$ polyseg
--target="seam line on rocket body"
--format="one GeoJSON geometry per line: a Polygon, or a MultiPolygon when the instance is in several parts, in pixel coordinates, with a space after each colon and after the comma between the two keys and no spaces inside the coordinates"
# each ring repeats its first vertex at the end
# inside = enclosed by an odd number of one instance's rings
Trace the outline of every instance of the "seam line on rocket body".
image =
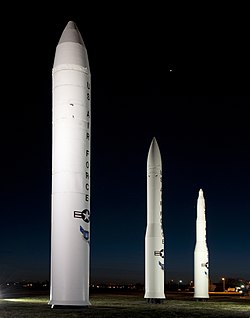
{"type": "Polygon", "coordinates": [[[67,71],[70,70],[74,70],[80,72],[82,72],[89,76],[90,76],[90,73],[88,68],[85,68],[79,65],[75,64],[61,64],[57,66],[52,69],[52,75],[58,71],[62,71],[63,70],[67,71]]]}

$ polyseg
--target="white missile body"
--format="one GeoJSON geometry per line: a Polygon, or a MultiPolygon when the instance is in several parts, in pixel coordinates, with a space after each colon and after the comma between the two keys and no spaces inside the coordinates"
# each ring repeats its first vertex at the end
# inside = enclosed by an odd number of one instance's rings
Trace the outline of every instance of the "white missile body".
{"type": "Polygon", "coordinates": [[[197,203],[197,208],[196,231],[196,241],[194,253],[194,297],[197,298],[204,299],[209,298],[209,269],[208,250],[206,240],[206,228],[205,205],[205,201],[202,189],[200,189],[198,198],[197,203]]]}
{"type": "Polygon", "coordinates": [[[148,302],[159,302],[159,300],[165,299],[164,288],[164,238],[162,222],[162,164],[160,152],[156,139],[153,137],[148,154],[147,163],[147,224],[145,238],[145,291],[144,298],[148,299],[148,302]]]}
{"type": "Polygon", "coordinates": [[[51,226],[51,260],[50,305],[55,306],[85,306],[90,305],[89,298],[89,266],[90,244],[90,125],[91,121],[90,110],[90,72],[87,53],[83,40],[74,22],[69,21],[62,34],[56,49],[52,74],[52,95],[53,99],[52,124],[52,171],[51,226]]]}

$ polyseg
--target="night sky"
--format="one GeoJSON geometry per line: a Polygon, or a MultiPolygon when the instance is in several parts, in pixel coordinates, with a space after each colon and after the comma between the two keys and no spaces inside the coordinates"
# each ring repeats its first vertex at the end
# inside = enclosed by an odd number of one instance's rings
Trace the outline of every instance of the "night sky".
{"type": "Polygon", "coordinates": [[[91,263],[90,282],[144,282],[144,239],[146,227],[146,163],[149,147],[153,137],[157,139],[161,154],[163,167],[163,225],[165,240],[165,280],[193,281],[193,257],[195,242],[196,207],[199,189],[203,188],[206,205],[207,241],[209,251],[210,277],[213,282],[218,282],[221,277],[236,277],[250,279],[250,155],[249,33],[250,25],[246,8],[232,7],[177,7],[146,6],[135,8],[134,4],[101,5],[83,7],[82,1],[80,6],[61,8],[57,12],[45,6],[15,8],[16,16],[7,8],[8,23],[2,21],[1,77],[2,81],[1,130],[1,158],[0,283],[15,280],[49,280],[50,270],[50,245],[52,130],[52,68],[56,46],[63,30],[69,20],[73,20],[81,33],[88,52],[90,66],[92,91],[91,148],[91,263]]]}

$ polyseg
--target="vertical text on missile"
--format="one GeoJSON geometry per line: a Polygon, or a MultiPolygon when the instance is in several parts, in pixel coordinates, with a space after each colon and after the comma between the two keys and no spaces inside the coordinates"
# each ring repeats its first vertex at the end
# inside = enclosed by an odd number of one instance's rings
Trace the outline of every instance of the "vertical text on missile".
{"type": "MultiPolygon", "coordinates": [[[[90,110],[88,110],[87,113],[87,124],[86,139],[88,142],[89,147],[86,150],[86,156],[85,175],[85,179],[86,185],[85,183],[85,188],[87,192],[85,195],[85,200],[88,202],[90,198],[89,189],[90,191],[90,183],[89,185],[90,179],[90,157],[90,117],[90,110]]],[[[87,88],[86,97],[90,104],[90,95],[91,97],[90,90],[90,83],[88,80],[86,84],[87,86],[87,88]]]]}

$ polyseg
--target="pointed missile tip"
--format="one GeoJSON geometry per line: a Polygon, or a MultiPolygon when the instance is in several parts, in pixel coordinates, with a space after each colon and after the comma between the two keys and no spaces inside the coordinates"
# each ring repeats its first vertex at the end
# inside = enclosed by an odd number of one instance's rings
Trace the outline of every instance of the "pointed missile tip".
{"type": "Polygon", "coordinates": [[[66,25],[62,33],[57,46],[54,61],[53,68],[56,68],[58,65],[63,64],[67,65],[70,64],[74,64],[79,65],[85,68],[90,75],[90,71],[87,51],[84,42],[76,24],[73,20],[69,20],[66,25]]]}
{"type": "Polygon", "coordinates": [[[76,24],[73,20],[69,20],[66,25],[64,29],[64,31],[67,30],[74,30],[78,31],[77,25],[76,24]]]}
{"type": "Polygon", "coordinates": [[[70,29],[77,30],[79,33],[77,25],[73,20],[69,20],[65,28],[66,29],[70,29]]]}
{"type": "Polygon", "coordinates": [[[155,137],[153,137],[149,150],[148,155],[147,163],[148,167],[156,166],[160,166],[161,164],[161,157],[159,147],[155,137]]]}
{"type": "Polygon", "coordinates": [[[199,191],[199,197],[204,197],[203,190],[201,188],[199,191]]]}
{"type": "Polygon", "coordinates": [[[75,28],[75,26],[76,26],[74,21],[73,20],[69,20],[67,24],[67,27],[75,28]]]}
{"type": "Polygon", "coordinates": [[[151,143],[153,146],[153,144],[157,144],[156,136],[155,138],[154,136],[151,143]]]}
{"type": "Polygon", "coordinates": [[[81,35],[77,27],[75,22],[71,20],[69,20],[62,34],[58,44],[65,42],[73,42],[78,43],[82,45],[84,45],[84,43],[81,35]]]}
{"type": "Polygon", "coordinates": [[[156,147],[159,148],[158,145],[157,141],[155,137],[154,136],[151,142],[150,149],[152,149],[156,147]]]}

